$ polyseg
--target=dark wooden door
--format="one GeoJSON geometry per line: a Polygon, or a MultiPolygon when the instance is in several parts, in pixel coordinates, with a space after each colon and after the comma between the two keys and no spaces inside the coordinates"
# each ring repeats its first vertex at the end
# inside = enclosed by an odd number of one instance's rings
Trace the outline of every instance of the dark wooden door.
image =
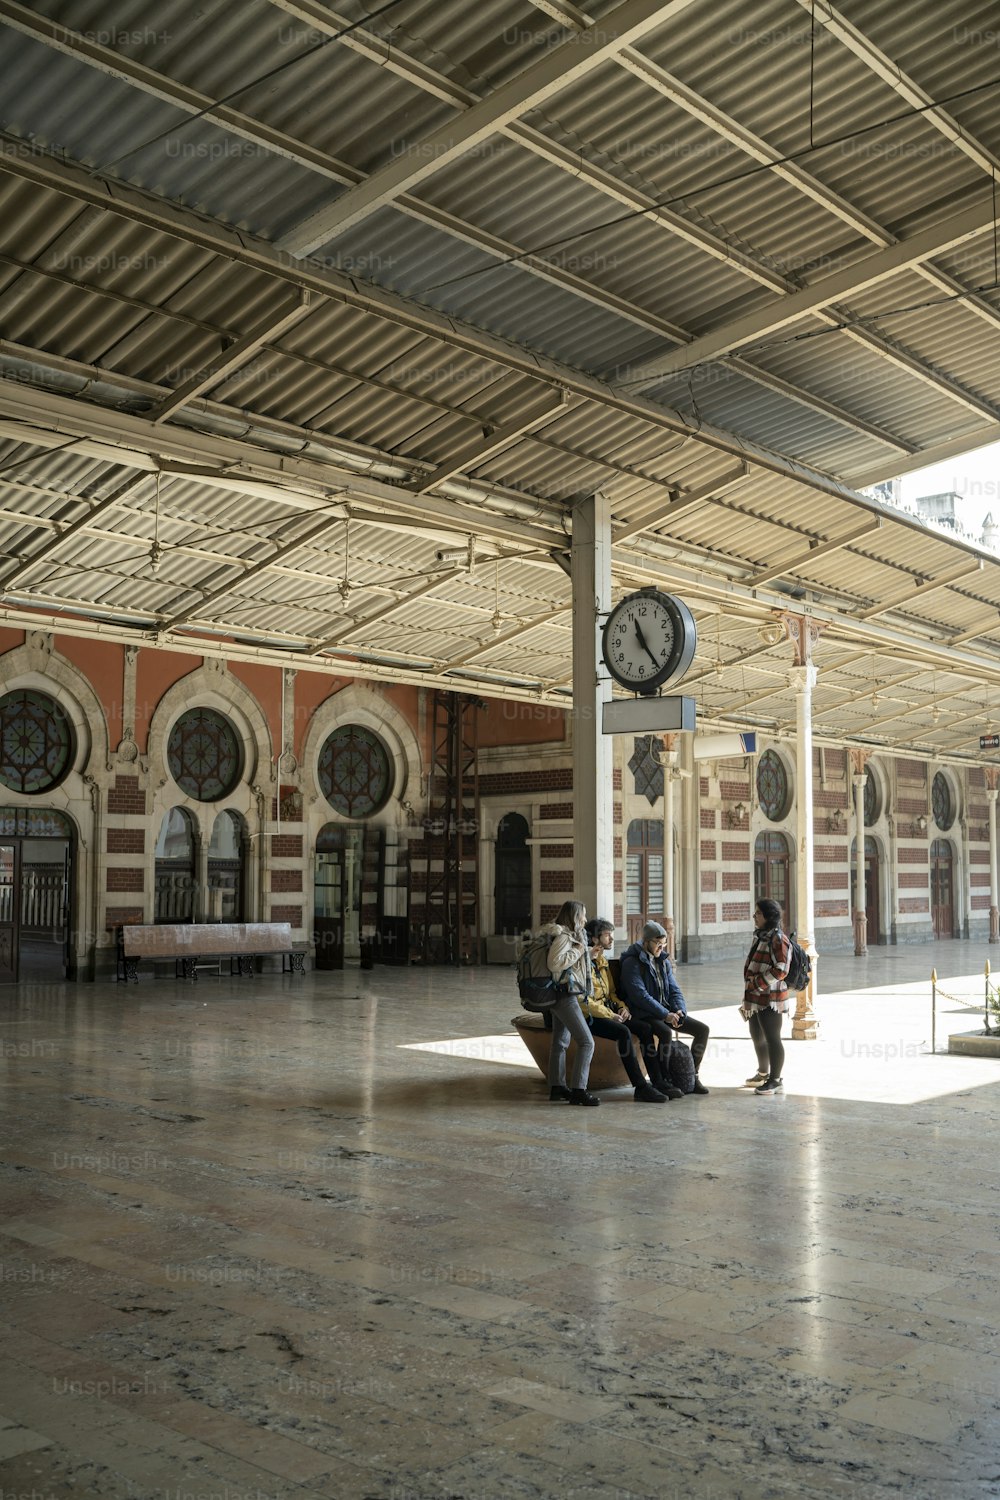
{"type": "Polygon", "coordinates": [[[879,944],[881,929],[879,899],[879,863],[877,853],[869,853],[866,849],[865,862],[866,938],[867,944],[879,944]]]}
{"type": "Polygon", "coordinates": [[[931,847],[930,876],[931,910],[933,932],[935,939],[952,939],[954,934],[953,877],[953,859],[951,847],[945,840],[935,840],[931,847]]]}
{"type": "MultiPolygon", "coordinates": [[[[865,891],[866,940],[867,944],[878,944],[881,940],[881,925],[879,895],[879,860],[877,844],[874,838],[865,836],[865,867],[864,871],[865,891]]],[[[850,878],[850,906],[853,915],[855,905],[856,879],[856,842],[851,849],[850,878]]]]}
{"type": "Polygon", "coordinates": [[[19,910],[18,977],[22,980],[58,980],[67,975],[67,960],[71,854],[69,841],[46,839],[31,842],[31,860],[25,857],[24,844],[20,845],[18,866],[19,910]]]}
{"type": "Polygon", "coordinates": [[[19,848],[16,842],[0,844],[0,983],[14,982],[18,978],[19,918],[20,904],[17,898],[19,871],[19,848]]]}
{"type": "Polygon", "coordinates": [[[754,902],[767,898],[776,901],[782,909],[784,926],[787,931],[795,930],[794,915],[791,909],[790,858],[788,841],[781,833],[762,833],[756,837],[754,849],[754,902]]]}
{"type": "Polygon", "coordinates": [[[344,927],[344,865],[342,848],[336,847],[322,848],[318,846],[315,858],[314,913],[315,968],[319,970],[341,970],[344,966],[345,934],[344,927]]]}

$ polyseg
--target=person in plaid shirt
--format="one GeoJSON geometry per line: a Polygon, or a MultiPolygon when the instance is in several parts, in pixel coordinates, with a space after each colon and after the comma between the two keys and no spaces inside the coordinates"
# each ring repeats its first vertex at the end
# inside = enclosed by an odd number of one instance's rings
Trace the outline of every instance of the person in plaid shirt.
{"type": "Polygon", "coordinates": [[[782,910],[777,902],[769,898],[760,898],[754,910],[755,933],[744,967],[745,990],[742,1011],[749,1021],[750,1033],[757,1056],[758,1070],[746,1083],[756,1094],[767,1095],[780,1091],[783,1086],[784,1047],[781,1039],[782,1017],[787,1008],[789,995],[786,980],[790,957],[789,941],[781,926],[782,910]]]}

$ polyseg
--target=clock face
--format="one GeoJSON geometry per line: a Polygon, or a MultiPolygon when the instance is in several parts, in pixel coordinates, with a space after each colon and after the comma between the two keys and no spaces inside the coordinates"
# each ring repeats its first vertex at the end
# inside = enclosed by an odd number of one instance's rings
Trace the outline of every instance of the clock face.
{"type": "Polygon", "coordinates": [[[603,630],[603,656],[609,672],[621,685],[640,693],[650,693],[683,674],[693,658],[696,641],[694,620],[686,606],[678,600],[657,590],[643,590],[626,597],[612,611],[603,630]]]}

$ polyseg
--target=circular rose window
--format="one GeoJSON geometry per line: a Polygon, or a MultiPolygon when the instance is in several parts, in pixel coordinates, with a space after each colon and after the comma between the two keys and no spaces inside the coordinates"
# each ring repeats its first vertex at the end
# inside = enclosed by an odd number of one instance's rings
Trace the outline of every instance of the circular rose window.
{"type": "Polygon", "coordinates": [[[380,810],[388,800],[392,790],[393,768],[389,752],[380,738],[369,729],[356,725],[347,725],[334,730],[325,741],[319,755],[318,776],[321,789],[329,804],[342,815],[353,818],[364,818],[380,810]]]}
{"type": "Polygon", "coordinates": [[[73,737],[70,723],[60,705],[46,694],[30,690],[22,690],[5,694],[0,700],[0,782],[12,790],[27,795],[44,793],[58,785],[71,765],[73,753],[73,737]]]}
{"type": "Polygon", "coordinates": [[[766,750],[760,757],[757,768],[756,783],[758,802],[765,815],[772,821],[779,821],[786,815],[789,804],[789,786],[787,773],[783,762],[777,753],[772,750],[766,750]]]}
{"type": "Polygon", "coordinates": [[[209,708],[196,708],[184,712],[175,723],[168,739],[167,758],[169,770],[180,788],[191,798],[205,802],[221,799],[230,793],[238,781],[242,768],[242,752],[240,740],[232,724],[222,715],[209,708]]]}
{"type": "Polygon", "coordinates": [[[933,816],[938,827],[943,831],[949,830],[954,822],[955,812],[951,791],[947,778],[939,771],[933,778],[931,799],[933,816]]]}

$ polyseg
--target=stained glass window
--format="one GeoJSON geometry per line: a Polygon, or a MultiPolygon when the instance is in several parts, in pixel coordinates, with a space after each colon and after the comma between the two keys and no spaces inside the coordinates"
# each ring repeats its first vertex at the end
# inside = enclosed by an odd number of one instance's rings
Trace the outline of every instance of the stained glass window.
{"type": "Polygon", "coordinates": [[[0,700],[0,782],[12,790],[27,795],[44,793],[59,784],[69,770],[73,754],[73,738],[70,722],[59,704],[45,694],[31,690],[18,690],[4,695],[0,700]]]}
{"type": "Polygon", "coordinates": [[[34,838],[54,838],[67,839],[72,837],[72,826],[68,818],[53,810],[45,808],[0,807],[0,835],[34,838]]]}
{"type": "Polygon", "coordinates": [[[933,777],[931,798],[934,821],[942,831],[947,831],[953,824],[955,813],[951,790],[947,779],[943,773],[939,772],[933,777]]]}
{"type": "Polygon", "coordinates": [[[789,786],[787,772],[779,755],[774,750],[766,750],[759,758],[756,777],[757,798],[762,811],[771,821],[778,821],[784,817],[787,812],[789,804],[789,786]]]}
{"type": "Polygon", "coordinates": [[[318,770],[320,787],[329,804],[342,815],[353,818],[363,818],[380,810],[388,800],[392,790],[393,770],[389,752],[379,737],[369,729],[356,725],[346,725],[335,730],[327,738],[320,752],[318,770]]]}
{"type": "Polygon", "coordinates": [[[184,712],[175,723],[168,739],[167,758],[170,771],[178,785],[188,796],[203,802],[215,801],[228,795],[238,781],[242,768],[241,744],[233,725],[222,715],[209,708],[196,708],[184,712]]]}

